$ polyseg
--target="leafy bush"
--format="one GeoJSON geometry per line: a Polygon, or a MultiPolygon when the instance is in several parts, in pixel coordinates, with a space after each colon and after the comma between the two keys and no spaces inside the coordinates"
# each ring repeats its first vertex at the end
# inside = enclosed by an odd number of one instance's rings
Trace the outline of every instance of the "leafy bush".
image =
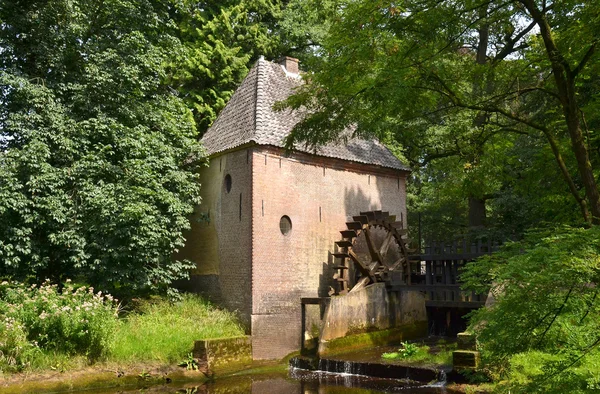
{"type": "Polygon", "coordinates": [[[0,275],[23,281],[33,276],[39,281],[49,278],[56,283],[75,277],[112,292],[165,291],[174,280],[187,277],[191,263],[173,259],[173,254],[185,244],[184,231],[190,228],[189,216],[199,202],[198,171],[204,160],[192,113],[165,81],[176,58],[185,51],[173,29],[172,4],[154,1],[132,2],[125,1],[105,2],[97,9],[85,1],[57,0],[39,3],[7,0],[0,6],[0,21],[11,29],[1,28],[0,75],[0,250],[0,275]],[[97,24],[91,40],[86,32],[96,21],[112,19],[115,23],[97,24]],[[35,56],[22,56],[15,53],[35,53],[35,56]]]}
{"type": "Polygon", "coordinates": [[[28,341],[26,331],[22,324],[13,318],[9,317],[4,317],[0,322],[0,372],[5,371],[17,371],[31,364],[32,358],[38,348],[32,343],[28,341]]]}
{"type": "Polygon", "coordinates": [[[482,308],[472,315],[471,328],[476,332],[483,360],[493,373],[496,379],[509,381],[498,388],[514,393],[525,392],[585,392],[598,386],[600,379],[600,302],[598,298],[600,278],[600,227],[593,227],[589,229],[563,227],[531,231],[522,242],[508,244],[498,253],[469,264],[462,278],[472,289],[483,292],[490,288],[497,300],[491,308],[482,308]]]}
{"type": "Polygon", "coordinates": [[[456,347],[455,343],[448,344],[444,341],[437,342],[438,351],[432,352],[430,347],[425,345],[420,346],[414,343],[404,342],[401,343],[402,347],[396,352],[383,353],[381,356],[383,360],[404,360],[422,364],[451,365],[451,358],[452,352],[456,347]]]}
{"type": "Polygon", "coordinates": [[[22,283],[5,281],[0,284],[0,347],[3,357],[0,367],[4,369],[17,369],[27,366],[34,351],[45,350],[53,350],[71,355],[86,355],[91,361],[107,356],[117,323],[117,315],[118,307],[115,300],[109,295],[104,296],[100,292],[94,293],[93,288],[84,286],[76,287],[70,283],[60,290],[57,285],[52,285],[47,282],[40,286],[33,285],[29,286],[22,283]]]}

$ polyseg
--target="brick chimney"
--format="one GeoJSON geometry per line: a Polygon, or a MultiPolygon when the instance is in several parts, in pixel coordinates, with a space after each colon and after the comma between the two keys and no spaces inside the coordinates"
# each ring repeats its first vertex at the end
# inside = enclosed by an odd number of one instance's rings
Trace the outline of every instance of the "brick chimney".
{"type": "Polygon", "coordinates": [[[290,74],[294,74],[298,75],[299,73],[299,60],[288,56],[284,56],[279,60],[279,64],[283,66],[286,71],[290,74]]]}

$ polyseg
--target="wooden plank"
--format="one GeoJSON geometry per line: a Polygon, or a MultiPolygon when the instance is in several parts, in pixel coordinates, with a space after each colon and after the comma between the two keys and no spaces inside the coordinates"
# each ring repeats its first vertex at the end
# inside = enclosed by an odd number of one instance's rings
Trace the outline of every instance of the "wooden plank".
{"type": "Polygon", "coordinates": [[[402,229],[404,228],[403,223],[404,222],[398,221],[390,223],[391,226],[397,229],[402,229]]]}
{"type": "Polygon", "coordinates": [[[362,216],[366,216],[367,217],[369,221],[375,220],[375,216],[374,212],[370,211],[366,211],[368,212],[360,212],[361,217],[362,216]]]}
{"type": "Polygon", "coordinates": [[[362,223],[358,221],[353,221],[355,222],[346,222],[347,229],[350,230],[361,230],[363,225],[362,223]]]}
{"type": "Polygon", "coordinates": [[[363,215],[359,215],[361,216],[353,216],[353,220],[360,223],[364,224],[368,224],[369,220],[367,216],[363,215]]]}
{"type": "Polygon", "coordinates": [[[426,307],[436,307],[459,308],[464,308],[477,309],[484,306],[486,302],[472,301],[453,301],[431,300],[426,300],[426,307]]]}
{"type": "Polygon", "coordinates": [[[340,232],[343,238],[353,238],[357,237],[357,234],[355,230],[342,230],[340,232]]]}
{"type": "Polygon", "coordinates": [[[370,280],[370,278],[368,277],[363,277],[359,279],[359,280],[355,285],[350,291],[349,293],[352,293],[357,291],[365,287],[369,284],[370,280]]]}
{"type": "Polygon", "coordinates": [[[340,240],[342,241],[337,241],[335,242],[337,246],[343,248],[347,247],[351,247],[353,245],[352,242],[351,242],[347,240],[340,240]]]}
{"type": "Polygon", "coordinates": [[[347,258],[349,257],[347,253],[332,253],[332,257],[333,256],[336,258],[347,258]]]}

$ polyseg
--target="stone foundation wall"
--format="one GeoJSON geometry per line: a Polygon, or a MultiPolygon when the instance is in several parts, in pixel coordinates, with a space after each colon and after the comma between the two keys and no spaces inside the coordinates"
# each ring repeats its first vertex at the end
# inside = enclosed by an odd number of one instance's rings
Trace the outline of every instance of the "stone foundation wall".
{"type": "Polygon", "coordinates": [[[387,291],[384,283],[377,283],[355,292],[342,296],[336,296],[332,297],[326,310],[319,340],[319,353],[324,352],[327,347],[327,342],[350,335],[374,332],[401,327],[405,327],[411,331],[410,336],[427,336],[427,317],[424,296],[418,292],[409,292],[391,293],[387,291]],[[414,332],[414,327],[421,327],[414,332]]]}
{"type": "Polygon", "coordinates": [[[206,363],[208,370],[214,373],[222,373],[239,369],[252,365],[252,342],[250,337],[240,337],[195,341],[193,353],[194,358],[199,359],[201,363],[206,363]]]}

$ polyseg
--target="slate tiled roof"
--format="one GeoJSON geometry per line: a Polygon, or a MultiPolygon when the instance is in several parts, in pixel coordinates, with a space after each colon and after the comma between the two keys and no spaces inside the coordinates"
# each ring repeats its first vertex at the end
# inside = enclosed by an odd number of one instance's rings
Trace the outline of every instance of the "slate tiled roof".
{"type": "MultiPolygon", "coordinates": [[[[214,123],[203,137],[202,142],[210,156],[252,142],[261,145],[284,147],[284,139],[301,119],[301,112],[288,110],[275,112],[272,108],[275,102],[286,99],[302,81],[296,77],[287,75],[281,65],[260,59],[256,63],[214,123]]],[[[383,145],[379,141],[354,138],[345,143],[332,143],[319,147],[316,152],[299,146],[296,150],[321,156],[342,159],[360,163],[366,163],[399,170],[410,170],[402,163],[383,145]]]]}

